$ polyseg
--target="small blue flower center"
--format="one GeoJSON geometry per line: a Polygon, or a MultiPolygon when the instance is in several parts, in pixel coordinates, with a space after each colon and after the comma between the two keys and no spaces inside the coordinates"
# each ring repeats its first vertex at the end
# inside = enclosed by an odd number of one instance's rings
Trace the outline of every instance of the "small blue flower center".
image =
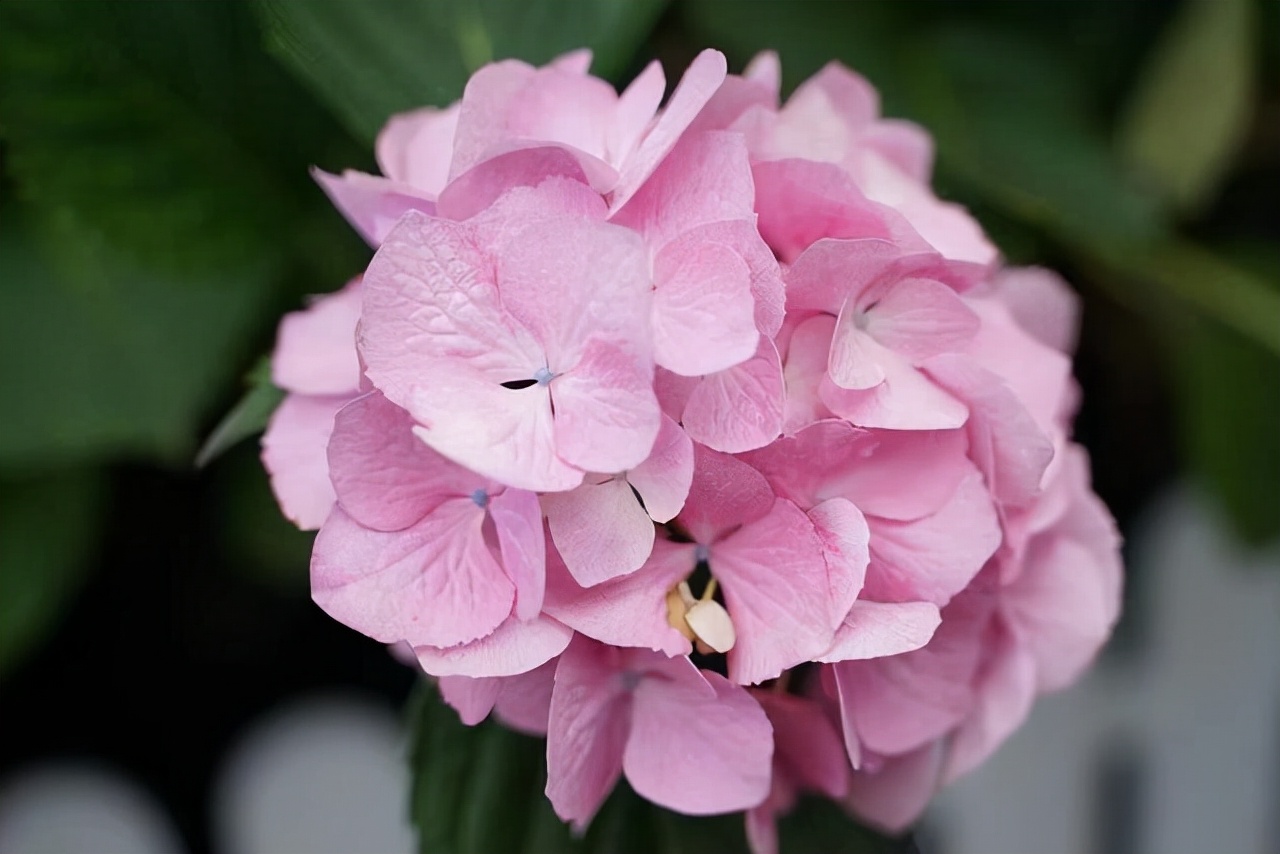
{"type": "Polygon", "coordinates": [[[538,369],[533,375],[533,379],[540,385],[546,385],[554,378],[554,374],[545,366],[538,369]]]}
{"type": "Polygon", "coordinates": [[[489,501],[489,497],[487,493],[484,489],[476,489],[470,496],[471,500],[480,508],[486,508],[489,501]]]}
{"type": "Polygon", "coordinates": [[[710,555],[710,547],[707,545],[702,543],[698,543],[695,548],[695,560],[699,563],[708,562],[710,555]]]}

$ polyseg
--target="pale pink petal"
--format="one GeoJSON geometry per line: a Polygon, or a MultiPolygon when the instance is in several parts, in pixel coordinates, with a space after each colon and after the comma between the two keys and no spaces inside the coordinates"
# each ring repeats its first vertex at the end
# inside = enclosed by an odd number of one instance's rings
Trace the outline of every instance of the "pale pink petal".
{"type": "Polygon", "coordinates": [[[899,520],[917,519],[935,513],[953,496],[960,483],[973,469],[965,458],[966,442],[963,430],[929,431],[860,430],[843,421],[821,421],[764,449],[743,456],[765,474],[776,491],[803,506],[811,506],[829,497],[846,497],[867,515],[899,520]]]}
{"type": "Polygon", "coordinates": [[[469,496],[486,487],[487,481],[435,452],[413,433],[414,422],[407,413],[375,391],[352,401],[337,414],[328,448],[330,476],[339,501],[345,512],[363,526],[382,531],[401,530],[417,522],[447,499],[469,496]]]}
{"type": "Polygon", "coordinates": [[[774,51],[770,50],[765,50],[758,53],[749,61],[742,74],[743,78],[760,84],[774,93],[776,98],[781,86],[781,71],[779,55],[774,51]]]}
{"type": "MultiPolygon", "coordinates": [[[[830,646],[841,615],[832,620],[830,592],[852,583],[851,579],[835,577],[839,566],[827,564],[823,542],[808,517],[791,502],[778,498],[769,514],[712,545],[710,559],[711,573],[720,580],[726,603],[737,632],[737,642],[729,657],[729,678],[740,684],[754,684],[776,677],[785,669],[823,654],[830,646]]],[[[852,570],[845,566],[843,571],[852,576],[852,570]]]]}
{"type": "Polygon", "coordinates": [[[408,407],[420,424],[414,433],[438,452],[477,472],[509,486],[527,490],[554,491],[570,489],[582,482],[583,472],[557,457],[550,396],[542,385],[510,390],[465,370],[441,370],[431,381],[413,390],[408,407]]]}
{"type": "Polygon", "coordinates": [[[784,435],[795,434],[818,421],[832,417],[830,411],[821,400],[819,393],[821,381],[826,377],[833,331],[836,319],[830,315],[820,314],[800,322],[791,334],[784,363],[785,405],[784,435]]]}
{"type": "Polygon", "coordinates": [[[832,647],[817,660],[832,663],[849,660],[862,660],[894,655],[919,649],[929,642],[941,621],[940,611],[935,604],[923,602],[888,603],[860,600],[853,604],[837,631],[832,647]]]}
{"type": "Polygon", "coordinates": [[[521,620],[531,620],[541,611],[544,595],[546,550],[541,511],[537,495],[530,491],[508,488],[489,499],[487,509],[494,523],[504,568],[515,586],[515,616],[521,620]]]}
{"type": "Polygon", "coordinates": [[[322,525],[334,506],[335,494],[331,483],[326,449],[333,429],[334,416],[350,399],[345,397],[319,397],[293,394],[286,397],[272,415],[261,441],[261,458],[270,476],[272,489],[285,515],[302,530],[316,530],[322,525]]]}
{"type": "Polygon", "coordinates": [[[664,414],[678,422],[693,391],[700,382],[700,378],[684,377],[661,368],[655,368],[654,389],[664,414]]]}
{"type": "Polygon", "coordinates": [[[1039,341],[1064,353],[1074,352],[1077,341],[1081,307],[1079,297],[1061,277],[1051,270],[1035,267],[1004,268],[993,277],[993,285],[1000,298],[1004,301],[1020,326],[1039,341]]]}
{"type": "Polygon", "coordinates": [[[1054,454],[1053,444],[1005,382],[967,356],[948,354],[927,362],[926,371],[937,383],[965,402],[971,412],[965,430],[969,437],[970,455],[983,473],[993,495],[1003,506],[1018,507],[1025,505],[1040,492],[1041,482],[1054,454]]]}
{"type": "Polygon", "coordinates": [[[503,301],[493,278],[493,262],[469,240],[463,227],[410,212],[399,222],[372,260],[363,279],[363,308],[358,339],[367,376],[393,402],[408,409],[410,388],[451,372],[443,367],[464,364],[473,374],[487,378],[500,391],[498,383],[529,378],[546,360],[539,342],[503,309],[503,301]]]}
{"type": "Polygon", "coordinates": [[[589,587],[639,569],[651,554],[654,541],[654,524],[624,478],[612,478],[601,483],[584,483],[572,491],[543,495],[542,505],[546,513],[549,529],[557,550],[576,581],[583,587],[589,587]]]}
{"type": "Polygon", "coordinates": [[[883,601],[927,601],[942,606],[968,584],[1001,544],[1001,532],[996,510],[977,470],[971,467],[969,473],[957,488],[950,501],[934,514],[915,521],[905,522],[871,517],[871,560],[866,579],[864,595],[883,601]]]}
{"type": "Polygon", "coordinates": [[[843,389],[858,390],[873,389],[886,380],[886,368],[881,364],[885,350],[876,340],[859,326],[863,321],[851,300],[841,311],[832,338],[828,366],[831,382],[843,389]]]}
{"type": "Polygon", "coordinates": [[[658,540],[648,561],[639,571],[584,589],[575,582],[554,550],[548,554],[548,588],[544,608],[547,613],[582,634],[611,645],[654,649],[672,656],[685,655],[692,651],[691,643],[668,623],[667,592],[695,570],[694,545],[658,540]]]}
{"type": "Polygon", "coordinates": [[[723,534],[764,517],[773,509],[775,496],[764,476],[743,461],[696,444],[694,450],[694,475],[685,505],[677,521],[698,542],[709,545],[723,534]]]}
{"type": "Polygon", "coordinates": [[[890,286],[874,305],[865,309],[865,331],[881,344],[913,361],[960,349],[973,339],[980,325],[979,317],[958,297],[953,289],[935,280],[924,278],[909,278],[890,286]]]}
{"type": "Polygon", "coordinates": [[[754,219],[753,208],[754,197],[752,174],[745,142],[740,134],[717,131],[687,136],[675,147],[626,205],[610,216],[611,221],[640,232],[648,245],[657,250],[699,226],[718,222],[754,219]]]}
{"type": "Polygon", "coordinates": [[[661,163],[721,84],[727,73],[727,63],[722,53],[709,49],[701,52],[690,65],[676,87],[658,119],[624,165],[611,199],[611,210],[616,211],[622,208],[661,163]]]}
{"type": "Polygon", "coordinates": [[[775,345],[767,338],[761,336],[755,355],[747,361],[726,370],[704,377],[691,393],[683,413],[682,424],[692,439],[714,449],[728,453],[736,453],[763,447],[780,435],[785,404],[785,390],[780,360],[775,345]]]}
{"type": "Polygon", "coordinates": [[[830,605],[832,627],[838,629],[862,588],[869,559],[869,530],[866,520],[855,505],[843,498],[829,498],[809,510],[807,514],[822,542],[828,567],[828,597],[830,605]]]}
{"type": "Polygon", "coordinates": [[[494,709],[495,716],[507,726],[520,732],[543,737],[547,734],[550,703],[554,685],[554,675],[558,665],[558,659],[553,659],[528,672],[502,678],[502,689],[497,698],[494,709]]]}
{"type": "Polygon", "coordinates": [[[663,670],[663,678],[642,679],[636,688],[630,733],[627,739],[623,760],[626,777],[636,792],[652,802],[687,815],[707,815],[745,810],[762,802],[769,793],[773,747],[772,728],[763,710],[747,691],[712,672],[701,673],[684,659],[688,670],[679,676],[674,669],[663,670]],[[714,689],[713,697],[706,696],[703,680],[714,689]]]}
{"type": "Polygon", "coordinates": [[[779,854],[779,842],[776,821],[776,813],[767,800],[764,804],[746,811],[744,815],[745,830],[750,854],[779,854]]]}
{"type": "Polygon", "coordinates": [[[476,678],[461,676],[446,676],[438,679],[437,683],[443,700],[458,712],[459,717],[463,723],[469,726],[477,725],[489,716],[502,689],[502,680],[495,678],[476,678]]]}
{"type": "Polygon", "coordinates": [[[616,166],[625,162],[627,157],[632,153],[657,112],[665,92],[666,80],[660,63],[655,60],[649,63],[645,68],[627,87],[618,98],[615,118],[607,133],[606,142],[607,160],[616,166]]]}
{"type": "Polygon", "coordinates": [[[767,690],[754,690],[750,693],[761,705],[773,727],[775,745],[774,754],[776,773],[783,775],[792,783],[837,799],[842,798],[847,792],[849,770],[840,736],[822,707],[808,698],[767,690]]]}
{"type": "Polygon", "coordinates": [[[649,455],[658,435],[662,414],[652,386],[653,370],[651,363],[618,346],[599,339],[592,339],[575,366],[552,381],[550,388],[555,411],[554,428],[556,451],[564,461],[586,470],[604,472],[624,471],[643,462],[649,455]]]}
{"type": "Polygon", "coordinates": [[[492,632],[477,640],[453,647],[415,646],[414,651],[423,670],[434,676],[508,677],[529,672],[561,654],[574,636],[572,630],[545,614],[529,621],[522,621],[515,617],[509,617],[492,632]]]}
{"type": "Polygon", "coordinates": [[[629,727],[630,698],[620,678],[618,651],[579,637],[573,642],[560,658],[550,705],[547,742],[547,795],[557,815],[580,829],[584,828],[604,801],[621,775],[629,727]]]}
{"type": "Polygon", "coordinates": [[[384,178],[346,169],[339,177],[313,167],[312,176],[342,215],[371,246],[379,246],[404,214],[410,210],[430,215],[436,212],[435,200],[430,194],[411,186],[384,178]]]}
{"type": "Polygon", "coordinates": [[[977,684],[976,701],[972,711],[951,736],[948,753],[941,781],[944,785],[975,768],[987,759],[1028,717],[1037,692],[1035,662],[1031,654],[1015,639],[1003,633],[996,645],[977,684]]]}
{"type": "Polygon", "coordinates": [[[694,472],[694,456],[693,443],[676,422],[664,414],[658,435],[650,454],[643,462],[628,471],[627,480],[639,493],[649,517],[655,522],[666,523],[680,512],[688,495],[694,472]]]}
{"type": "Polygon", "coordinates": [[[661,366],[685,376],[699,376],[727,369],[748,359],[756,352],[759,335],[756,328],[751,290],[751,270],[734,250],[722,244],[694,239],[683,239],[667,244],[654,261],[655,288],[653,306],[654,359],[661,366]]]}
{"type": "Polygon", "coordinates": [[[859,143],[874,150],[919,183],[927,184],[931,178],[934,156],[934,143],[928,132],[913,122],[897,119],[882,119],[863,131],[859,143]]]}
{"type": "Polygon", "coordinates": [[[441,217],[456,220],[469,219],[486,210],[513,188],[536,187],[549,179],[559,178],[584,186],[589,182],[581,158],[560,147],[544,145],[531,145],[490,157],[454,179],[440,193],[436,208],[441,217]]]}
{"type": "Polygon", "coordinates": [[[391,179],[433,195],[439,194],[446,184],[452,157],[453,142],[460,109],[459,103],[443,109],[428,107],[392,116],[379,132],[375,144],[376,159],[383,174],[391,179]]]}
{"type": "Polygon", "coordinates": [[[848,302],[857,305],[859,297],[874,285],[894,275],[899,268],[906,266],[922,266],[934,256],[927,252],[909,251],[891,239],[867,236],[854,239],[821,239],[808,246],[789,268],[786,277],[788,311],[819,311],[834,315],[840,314],[848,302]]]}
{"type": "Polygon", "coordinates": [[[874,773],[861,772],[853,774],[847,804],[862,820],[875,827],[890,833],[900,833],[913,823],[923,812],[938,787],[943,755],[942,744],[937,743],[924,746],[906,755],[891,757],[874,773]]]}
{"type": "Polygon", "coordinates": [[[363,528],[338,508],[332,513],[316,539],[311,566],[312,597],[319,606],[337,620],[387,644],[404,639],[415,646],[426,644],[449,646],[471,641],[491,633],[509,614],[514,597],[514,588],[488,549],[481,531],[485,514],[469,499],[455,499],[442,503],[429,516],[406,530],[388,533],[363,528]]]}
{"type": "Polygon", "coordinates": [[[899,430],[941,430],[961,427],[968,418],[968,410],[963,403],[941,388],[903,358],[867,337],[860,343],[874,358],[885,374],[884,382],[867,390],[842,389],[829,379],[824,380],[819,390],[822,400],[834,413],[858,426],[899,430]]]}
{"type": "Polygon", "coordinates": [[[354,395],[360,386],[361,369],[356,350],[356,329],[361,311],[360,280],[354,280],[337,292],[317,298],[306,310],[288,313],[281,321],[272,358],[272,380],[275,385],[289,392],[311,395],[354,395]]]}
{"type": "Polygon", "coordinates": [[[585,76],[589,71],[593,57],[593,52],[588,48],[581,48],[562,54],[551,61],[550,65],[571,73],[585,76]]]}

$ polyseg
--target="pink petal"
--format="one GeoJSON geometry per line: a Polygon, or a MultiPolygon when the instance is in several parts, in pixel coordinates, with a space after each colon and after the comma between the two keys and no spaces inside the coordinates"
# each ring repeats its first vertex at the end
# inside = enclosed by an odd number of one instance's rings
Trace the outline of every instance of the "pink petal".
{"type": "Polygon", "coordinates": [[[791,782],[808,790],[819,792],[836,799],[842,798],[847,790],[849,773],[843,743],[824,710],[817,703],[803,697],[766,690],[755,690],[750,693],[760,704],[772,724],[775,743],[774,756],[775,768],[791,782]]]}
{"type": "Polygon", "coordinates": [[[593,57],[592,51],[587,48],[581,48],[563,54],[551,61],[550,65],[557,68],[574,74],[583,75],[588,74],[593,57]]]}
{"type": "Polygon", "coordinates": [[[773,509],[775,496],[764,476],[749,465],[731,456],[695,444],[694,449],[694,473],[689,494],[677,520],[697,542],[709,545],[722,535],[740,526],[761,519],[773,509]]]}
{"type": "Polygon", "coordinates": [[[355,348],[357,323],[361,312],[360,280],[354,280],[337,292],[318,298],[306,310],[288,313],[281,321],[272,360],[272,380],[275,385],[289,392],[311,395],[353,396],[360,387],[361,369],[355,348]]]}
{"type": "Polygon", "coordinates": [[[521,620],[531,620],[541,612],[545,588],[545,573],[546,551],[541,510],[537,494],[524,490],[509,488],[492,497],[487,508],[495,527],[504,569],[515,586],[515,616],[521,620]]]}
{"type": "Polygon", "coordinates": [[[965,458],[966,444],[964,431],[898,431],[860,430],[843,421],[827,420],[816,423],[761,450],[743,456],[763,473],[777,492],[803,506],[811,506],[828,497],[846,497],[867,515],[899,520],[918,519],[938,511],[955,493],[957,487],[973,469],[965,458]]]}
{"type": "Polygon", "coordinates": [[[873,389],[886,380],[886,369],[881,363],[885,351],[872,336],[857,326],[861,321],[859,313],[850,300],[841,312],[832,337],[828,368],[830,380],[842,389],[860,390],[873,389]]]}
{"type": "Polygon", "coordinates": [[[272,489],[285,515],[303,530],[317,530],[329,515],[336,499],[329,475],[329,467],[326,450],[333,428],[334,416],[350,399],[345,397],[318,397],[288,394],[272,415],[266,431],[262,438],[262,461],[270,476],[272,489]]]}
{"type": "Polygon", "coordinates": [[[893,275],[898,268],[906,264],[915,265],[925,263],[919,259],[932,257],[927,253],[911,252],[889,238],[868,236],[855,239],[820,239],[808,246],[787,271],[787,307],[789,311],[819,311],[834,315],[840,314],[847,303],[857,304],[860,296],[875,284],[893,275]]]}
{"type": "Polygon", "coordinates": [[[709,49],[701,52],[689,66],[656,122],[624,165],[611,199],[611,212],[622,208],[660,164],[720,85],[727,73],[727,63],[722,53],[709,49]]]}
{"type": "Polygon", "coordinates": [[[1037,692],[1035,661],[1027,650],[1007,634],[1002,636],[977,686],[976,702],[972,711],[951,737],[942,779],[944,785],[975,768],[987,759],[1028,717],[1037,692]]]}
{"type": "Polygon", "coordinates": [[[856,506],[842,498],[830,498],[811,508],[807,514],[823,544],[824,556],[828,566],[828,596],[831,613],[831,627],[839,628],[862,587],[869,560],[869,531],[866,520],[856,506]]]}
{"type": "Polygon", "coordinates": [[[515,188],[534,187],[551,178],[560,178],[584,185],[589,181],[580,158],[560,147],[545,145],[531,145],[493,156],[476,165],[450,182],[439,195],[437,210],[441,217],[460,221],[473,217],[489,208],[505,193],[515,188]]]}
{"type": "Polygon", "coordinates": [[[514,597],[513,586],[488,550],[481,529],[485,514],[468,499],[446,501],[421,521],[406,530],[388,533],[365,529],[338,508],[329,518],[315,541],[311,570],[313,600],[335,619],[387,644],[404,639],[415,646],[425,644],[449,646],[474,640],[492,632],[509,614],[514,597]]]}
{"type": "Polygon", "coordinates": [[[493,263],[467,237],[463,227],[410,212],[400,221],[377,252],[365,273],[359,342],[368,377],[393,403],[408,408],[410,389],[463,364],[477,376],[486,378],[501,392],[500,382],[528,378],[546,361],[538,341],[507,312],[493,277],[493,263]]]}
{"type": "Polygon", "coordinates": [[[778,498],[768,516],[744,526],[711,548],[710,564],[713,575],[721,581],[725,600],[737,632],[737,643],[729,655],[729,678],[740,684],[755,684],[778,676],[784,669],[819,656],[830,647],[839,617],[832,621],[830,592],[853,583],[852,572],[845,566],[843,578],[838,575],[839,569],[826,563],[823,544],[808,517],[791,502],[778,498]]]}
{"type": "Polygon", "coordinates": [[[546,613],[584,635],[614,646],[649,648],[673,656],[684,655],[693,651],[690,642],[668,623],[666,595],[668,591],[695,570],[694,546],[659,539],[655,542],[652,554],[644,567],[630,574],[584,589],[575,582],[555,551],[549,553],[547,598],[544,606],[546,613]]]}
{"type": "Polygon", "coordinates": [[[785,401],[784,434],[793,435],[818,421],[832,417],[830,411],[821,400],[819,392],[821,382],[826,376],[833,331],[836,318],[823,314],[811,317],[799,323],[791,335],[784,364],[785,401]]]}
{"type": "Polygon", "coordinates": [[[873,306],[866,309],[865,331],[881,344],[911,360],[920,360],[941,353],[960,349],[973,339],[980,325],[978,317],[956,294],[951,288],[935,280],[924,278],[907,278],[889,287],[873,306]]]}
{"type": "Polygon", "coordinates": [[[512,391],[465,370],[444,371],[411,393],[409,409],[421,424],[414,433],[438,452],[487,477],[518,489],[554,491],[570,489],[582,482],[583,472],[557,457],[550,396],[542,385],[512,391]]]}
{"type": "Polygon", "coordinates": [[[873,388],[862,390],[842,389],[829,379],[824,380],[819,390],[822,400],[834,413],[858,426],[900,430],[944,430],[962,426],[969,416],[967,408],[901,357],[880,345],[865,335],[859,343],[874,359],[885,375],[884,381],[873,388]]]}
{"type": "Polygon", "coordinates": [[[597,338],[590,341],[577,364],[551,382],[551,395],[555,408],[554,431],[557,452],[563,460],[586,471],[621,472],[639,464],[648,457],[657,437],[662,414],[652,387],[653,369],[650,363],[621,347],[597,338]]]}
{"type": "Polygon", "coordinates": [[[837,631],[832,647],[817,660],[829,663],[851,660],[862,660],[894,655],[919,649],[929,642],[941,621],[938,606],[925,602],[887,603],[861,600],[853,604],[837,631]]]}
{"type": "Polygon", "coordinates": [[[434,676],[508,677],[529,672],[560,655],[572,639],[573,631],[550,617],[542,615],[527,622],[510,616],[491,633],[475,641],[452,647],[416,646],[414,651],[423,670],[434,676]]]}
{"type": "Polygon", "coordinates": [[[548,727],[549,710],[554,683],[554,675],[558,665],[558,659],[553,659],[528,672],[502,678],[502,689],[496,700],[495,714],[505,725],[520,732],[537,736],[546,736],[548,727]]]}
{"type": "Polygon", "coordinates": [[[968,356],[946,355],[930,360],[925,370],[937,383],[965,402],[971,414],[965,429],[969,437],[970,455],[984,475],[994,497],[1003,505],[1014,507],[1024,506],[1039,493],[1043,477],[1054,455],[1053,445],[1009,387],[997,376],[981,367],[968,356]]]}
{"type": "Polygon", "coordinates": [[[660,63],[655,60],[649,63],[645,68],[627,87],[618,98],[615,118],[606,138],[607,160],[616,165],[625,162],[649,126],[658,110],[665,92],[666,80],[660,63]]]}
{"type": "Polygon", "coordinates": [[[462,722],[469,726],[477,725],[489,715],[502,689],[502,680],[495,678],[476,678],[461,676],[446,676],[439,678],[437,683],[443,700],[457,711],[462,722]]]}
{"type": "Polygon", "coordinates": [[[754,189],[746,144],[741,134],[716,131],[684,137],[626,205],[611,215],[611,221],[640,232],[648,245],[657,250],[700,226],[712,223],[753,219],[754,189]]]}
{"type": "Polygon", "coordinates": [[[689,492],[694,472],[694,455],[693,444],[686,433],[670,417],[663,415],[658,435],[649,456],[627,473],[627,480],[638,492],[649,516],[654,522],[665,523],[675,517],[683,507],[689,492]]]}
{"type": "Polygon", "coordinates": [[[858,816],[872,826],[891,833],[900,833],[921,816],[938,787],[943,755],[942,744],[930,744],[903,756],[890,757],[876,773],[858,773],[853,775],[847,803],[858,816]]]}
{"type": "Polygon", "coordinates": [[[1038,341],[1064,353],[1073,353],[1077,342],[1081,307],[1079,297],[1059,275],[1050,270],[1034,267],[1004,268],[993,279],[994,288],[1009,309],[1019,325],[1038,341]]]}
{"type": "Polygon", "coordinates": [[[585,639],[577,639],[562,655],[557,669],[550,707],[547,742],[547,795],[557,815],[580,830],[588,824],[621,775],[629,725],[630,699],[620,679],[617,651],[585,639]]]}
{"type": "Polygon", "coordinates": [[[430,215],[436,212],[435,200],[429,193],[399,182],[350,170],[338,176],[313,168],[312,176],[339,211],[371,246],[378,247],[406,212],[415,211],[430,215]]]}
{"type": "Polygon", "coordinates": [[[748,359],[756,352],[759,335],[756,328],[751,290],[751,271],[736,252],[722,244],[685,238],[668,244],[654,261],[655,290],[653,308],[654,359],[659,365],[685,376],[699,376],[727,369],[748,359]]]}
{"type": "Polygon", "coordinates": [[[785,390],[780,360],[773,342],[762,336],[755,354],[751,359],[726,370],[704,377],[691,393],[683,413],[682,425],[693,440],[719,451],[737,453],[763,447],[780,435],[785,403],[785,390]]]}
{"type": "Polygon", "coordinates": [[[930,183],[934,156],[934,143],[928,132],[913,122],[895,119],[881,119],[862,133],[860,144],[872,149],[922,185],[930,183]]]}
{"type": "Polygon", "coordinates": [[[929,601],[940,606],[965,587],[1001,544],[1001,532],[995,508],[978,472],[971,467],[949,502],[932,515],[916,521],[904,522],[871,517],[871,560],[865,584],[865,596],[882,601],[929,601]]]}
{"type": "Polygon", "coordinates": [[[408,185],[432,195],[438,195],[447,181],[460,105],[455,104],[443,109],[428,107],[392,116],[378,134],[375,145],[376,159],[383,174],[394,181],[408,185]]]}
{"type": "Polygon", "coordinates": [[[584,483],[572,491],[547,494],[542,499],[551,535],[566,566],[579,585],[589,587],[635,571],[643,565],[652,551],[654,540],[654,524],[624,478],[612,478],[601,483],[584,483]]]}
{"type": "Polygon", "coordinates": [[[849,130],[861,129],[879,118],[880,109],[878,92],[866,79],[837,62],[832,61],[798,87],[788,100],[782,111],[784,116],[797,118],[796,124],[802,127],[808,122],[809,126],[836,123],[849,130]]]}
{"type": "Polygon", "coordinates": [[[760,804],[769,794],[773,747],[772,728],[763,710],[747,691],[712,672],[699,673],[686,659],[682,660],[684,673],[668,667],[661,678],[642,679],[635,691],[631,729],[622,762],[628,781],[637,793],[654,803],[687,815],[705,815],[739,811],[760,804]],[[713,696],[707,697],[703,680],[715,690],[713,696]]]}
{"type": "Polygon", "coordinates": [[[335,417],[333,434],[328,445],[328,458],[332,481],[343,510],[362,526],[381,531],[398,531],[414,524],[448,499],[468,496],[488,486],[486,480],[441,456],[413,434],[414,421],[407,413],[375,391],[348,403],[335,417]]]}

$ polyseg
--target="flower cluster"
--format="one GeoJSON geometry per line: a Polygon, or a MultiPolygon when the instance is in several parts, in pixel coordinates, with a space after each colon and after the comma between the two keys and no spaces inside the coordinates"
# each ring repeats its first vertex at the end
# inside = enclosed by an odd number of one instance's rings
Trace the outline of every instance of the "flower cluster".
{"type": "Polygon", "coordinates": [[[479,69],[456,105],[393,117],[376,142],[381,175],[316,173],[327,194],[377,251],[361,279],[283,321],[273,365],[276,382],[289,393],[264,436],[264,458],[285,514],[317,534],[312,563],[313,599],[333,617],[375,639],[408,649],[468,724],[489,716],[548,738],[548,796],[561,818],[585,826],[621,775],[648,800],[690,815],[743,811],[754,850],[775,850],[774,820],[802,791],[826,794],[876,826],[899,829],[916,818],[936,788],[980,763],[1025,717],[1035,696],[1075,680],[1105,640],[1117,616],[1121,572],[1114,524],[1090,489],[1086,456],[1068,437],[1077,394],[1069,371],[1076,308],[1068,288],[1047,271],[1004,268],[977,223],[930,191],[931,139],[916,125],[881,118],[875,90],[847,69],[829,65],[780,105],[777,58],[762,54],[738,77],[716,51],[699,54],[666,102],[663,71],[652,64],[621,94],[587,72],[589,54],[573,53],[541,68],[510,60],[479,69]]]}

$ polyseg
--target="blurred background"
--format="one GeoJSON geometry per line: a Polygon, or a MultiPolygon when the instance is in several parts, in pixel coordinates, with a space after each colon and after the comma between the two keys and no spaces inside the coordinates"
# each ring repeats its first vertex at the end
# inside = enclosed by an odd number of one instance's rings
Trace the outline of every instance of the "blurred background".
{"type": "Polygon", "coordinates": [[[1128,536],[1127,613],[1101,667],[1079,688],[1047,701],[992,763],[942,797],[915,841],[924,853],[1280,851],[1280,1],[952,0],[388,0],[146,3],[9,0],[0,5],[0,814],[0,852],[408,852],[400,710],[414,679],[379,646],[331,621],[308,601],[309,541],[277,513],[251,437],[277,399],[262,370],[280,315],[359,273],[370,255],[309,179],[308,167],[373,169],[371,139],[392,111],[456,100],[471,69],[506,55],[539,62],[585,44],[596,49],[595,72],[622,83],[657,56],[672,80],[702,46],[724,49],[736,71],[760,48],[780,52],[787,90],[833,58],[863,73],[881,90],[886,114],[920,121],[936,136],[938,194],[968,204],[1012,262],[1053,266],[1077,287],[1085,308],[1076,371],[1085,393],[1076,433],[1092,454],[1096,487],[1128,536]]]}

